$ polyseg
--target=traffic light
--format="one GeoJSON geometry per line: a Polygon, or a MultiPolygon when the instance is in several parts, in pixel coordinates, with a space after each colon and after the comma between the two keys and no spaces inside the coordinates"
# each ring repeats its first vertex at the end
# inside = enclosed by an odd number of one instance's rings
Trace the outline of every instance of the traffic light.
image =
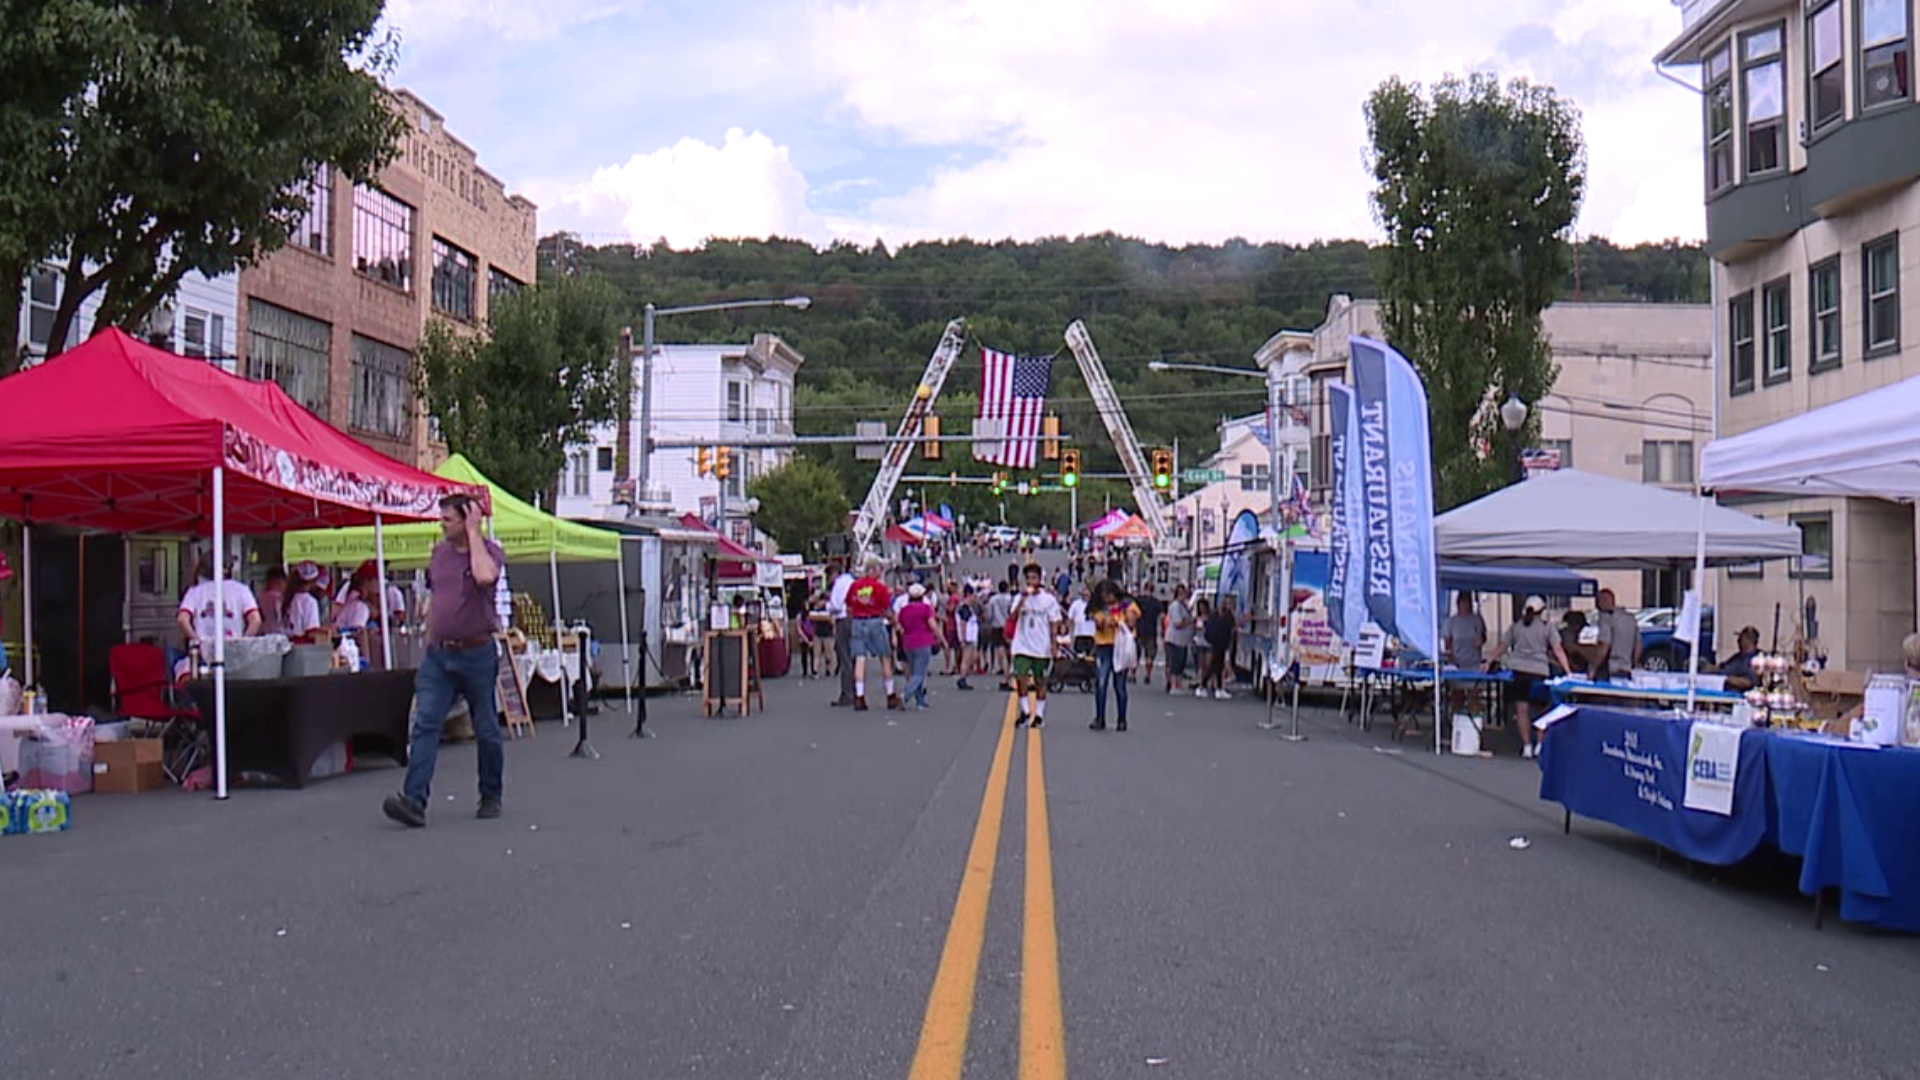
{"type": "Polygon", "coordinates": [[[939,416],[930,414],[924,418],[922,426],[925,439],[922,450],[923,461],[938,461],[942,459],[941,422],[939,416]]]}
{"type": "Polygon", "coordinates": [[[731,451],[729,447],[721,446],[715,452],[716,456],[713,469],[715,476],[724,482],[730,476],[731,466],[731,451]]]}
{"type": "Polygon", "coordinates": [[[1004,493],[1009,482],[1009,477],[1007,473],[1003,471],[996,471],[993,475],[992,492],[996,497],[1004,493]]]}
{"type": "Polygon", "coordinates": [[[1171,450],[1162,448],[1153,450],[1151,456],[1153,482],[1156,489],[1169,489],[1172,485],[1174,466],[1173,454],[1171,450]]]}
{"type": "Polygon", "coordinates": [[[1043,433],[1042,456],[1045,460],[1057,460],[1061,454],[1060,439],[1060,418],[1056,415],[1048,415],[1043,418],[1043,433]]]}
{"type": "Polygon", "coordinates": [[[712,448],[706,447],[697,448],[696,459],[697,475],[703,477],[712,473],[714,468],[714,456],[712,448]]]}
{"type": "Polygon", "coordinates": [[[1062,486],[1070,489],[1075,487],[1079,484],[1080,462],[1080,451],[1076,449],[1066,449],[1061,452],[1060,459],[1060,481],[1062,486]]]}

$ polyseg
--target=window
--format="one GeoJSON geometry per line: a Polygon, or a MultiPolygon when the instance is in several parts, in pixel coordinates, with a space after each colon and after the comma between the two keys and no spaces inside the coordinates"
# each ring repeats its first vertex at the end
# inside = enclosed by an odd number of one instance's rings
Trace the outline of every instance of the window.
{"type": "Polygon", "coordinates": [[[1763,349],[1763,380],[1766,386],[1789,380],[1792,374],[1791,349],[1791,282],[1789,278],[1781,278],[1764,286],[1761,293],[1761,312],[1764,330],[1763,349]]]}
{"type": "Polygon", "coordinates": [[[413,208],[378,189],[357,184],[354,189],[353,248],[356,270],[363,275],[403,290],[411,290],[413,282],[411,271],[413,224],[413,208]]]}
{"type": "Polygon", "coordinates": [[[769,426],[771,418],[770,410],[763,408],[756,408],[754,412],[755,420],[755,433],[763,436],[769,434],[769,426]]]}
{"type": "Polygon", "coordinates": [[[745,396],[743,383],[731,380],[727,385],[727,421],[731,423],[743,423],[745,414],[745,396]]]}
{"type": "Polygon", "coordinates": [[[572,485],[571,495],[584,498],[590,494],[590,475],[588,453],[582,450],[570,454],[572,485]]]}
{"type": "Polygon", "coordinates": [[[1705,104],[1706,112],[1708,189],[1710,193],[1718,192],[1733,184],[1733,97],[1730,48],[1723,47],[1708,57],[1704,68],[1706,77],[1705,104]]]}
{"type": "Polygon", "coordinates": [[[1789,573],[1790,578],[1826,580],[1832,578],[1833,528],[1831,512],[1789,515],[1789,523],[1800,528],[1802,539],[1802,555],[1790,562],[1789,573]]]}
{"type": "Polygon", "coordinates": [[[350,427],[394,439],[410,439],[412,435],[411,357],[405,351],[355,334],[352,338],[350,427]]]}
{"type": "Polygon", "coordinates": [[[475,316],[477,277],[477,266],[473,255],[436,236],[432,241],[433,266],[432,289],[432,302],[435,310],[465,321],[472,321],[475,316]]]}
{"type": "Polygon", "coordinates": [[[1729,321],[1731,348],[1729,369],[1731,394],[1750,392],[1755,385],[1755,345],[1754,294],[1749,291],[1729,301],[1729,321]]]}
{"type": "Polygon", "coordinates": [[[185,313],[182,322],[182,346],[180,352],[185,356],[204,359],[209,355],[207,346],[208,330],[208,322],[206,313],[197,309],[188,308],[185,313]]]}
{"type": "Polygon", "coordinates": [[[248,300],[246,377],[274,382],[300,404],[324,420],[328,414],[331,325],[258,300],[248,300]]]}
{"type": "Polygon", "coordinates": [[[308,209],[296,224],[289,238],[289,243],[323,255],[332,255],[332,174],[329,165],[322,164],[316,170],[311,180],[296,187],[294,192],[306,200],[308,209]]]}
{"type": "Polygon", "coordinates": [[[524,287],[523,283],[509,275],[504,273],[497,267],[489,267],[488,275],[488,288],[489,306],[503,296],[517,295],[524,287]]]}
{"type": "Polygon", "coordinates": [[[1808,17],[1808,111],[1811,129],[1817,132],[1840,120],[1844,112],[1844,52],[1840,5],[1838,0],[1830,0],[1808,17]]]}
{"type": "Polygon", "coordinates": [[[54,268],[42,265],[34,267],[30,279],[28,300],[29,344],[43,355],[48,347],[62,290],[62,274],[54,268]]]}
{"type": "Polygon", "coordinates": [[[1643,440],[1642,458],[1643,482],[1651,484],[1685,485],[1694,482],[1694,443],[1690,440],[1643,440]]]}
{"type": "Polygon", "coordinates": [[[231,370],[232,357],[225,338],[223,314],[210,313],[208,317],[207,346],[209,359],[221,362],[221,366],[231,370]]]}
{"type": "Polygon", "coordinates": [[[1909,13],[1910,0],[1860,0],[1859,14],[1860,62],[1860,107],[1862,111],[1911,100],[1911,59],[1909,13]]]}
{"type": "Polygon", "coordinates": [[[1270,466],[1265,464],[1241,464],[1239,477],[1240,489],[1244,492],[1266,492],[1270,485],[1270,466]]]}
{"type": "Polygon", "coordinates": [[[597,471],[604,473],[611,473],[614,469],[615,451],[613,447],[597,447],[597,458],[596,463],[597,471]]]}
{"type": "Polygon", "coordinates": [[[1809,284],[1811,331],[1810,347],[1811,355],[1810,371],[1818,372],[1838,367],[1842,360],[1841,299],[1841,264],[1837,256],[1809,267],[1809,284]]]}
{"type": "Polygon", "coordinates": [[[1741,46],[1742,52],[1743,105],[1746,129],[1745,172],[1750,176],[1778,170],[1784,163],[1785,130],[1784,79],[1784,24],[1744,35],[1741,46]]]}
{"type": "Polygon", "coordinates": [[[1866,354],[1872,356],[1897,351],[1900,339],[1900,318],[1898,233],[1892,233],[1864,245],[1862,250],[1865,293],[1864,341],[1866,354]]]}
{"type": "Polygon", "coordinates": [[[1317,434],[1312,437],[1311,450],[1309,457],[1310,479],[1310,486],[1313,491],[1319,492],[1331,487],[1331,470],[1332,436],[1328,434],[1317,434]]]}

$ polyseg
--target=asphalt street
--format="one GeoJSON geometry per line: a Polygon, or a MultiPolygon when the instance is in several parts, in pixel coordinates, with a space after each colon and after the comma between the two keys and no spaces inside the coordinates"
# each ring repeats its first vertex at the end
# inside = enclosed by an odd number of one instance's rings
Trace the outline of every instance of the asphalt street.
{"type": "Polygon", "coordinates": [[[506,817],[475,821],[472,747],[446,750],[427,830],[405,831],[379,815],[399,770],[375,765],[301,791],[240,790],[226,803],[178,792],[78,798],[71,834],[0,840],[0,886],[8,897],[0,1060],[8,1077],[412,1077],[1033,1078],[1912,1077],[1920,1040],[1909,1010],[1920,989],[1920,941],[1832,925],[1818,932],[1783,867],[1696,873],[1592,822],[1561,835],[1557,809],[1539,802],[1531,762],[1440,758],[1310,709],[1301,744],[1259,729],[1265,708],[1136,690],[1128,734],[1089,732],[1090,698],[1061,695],[1041,736],[1009,731],[1006,695],[940,685],[930,713],[860,713],[828,708],[829,682],[772,681],[765,715],[706,720],[688,697],[653,701],[654,740],[630,741],[618,712],[594,720],[598,762],[566,758],[571,733],[552,725],[510,746],[506,817]]]}

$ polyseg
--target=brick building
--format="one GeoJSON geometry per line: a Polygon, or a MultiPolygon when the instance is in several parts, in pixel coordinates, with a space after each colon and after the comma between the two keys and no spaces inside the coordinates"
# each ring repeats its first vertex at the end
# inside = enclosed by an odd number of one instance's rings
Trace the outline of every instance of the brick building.
{"type": "Polygon", "coordinates": [[[406,124],[399,154],[371,185],[357,185],[328,169],[314,182],[311,211],[288,247],[240,273],[238,350],[245,375],[273,379],[312,411],[378,450],[405,461],[431,466],[436,455],[413,392],[413,358],[428,319],[440,318],[459,328],[483,325],[493,297],[533,282],[535,270],[536,208],[477,165],[475,152],[447,131],[439,114],[408,91],[391,95],[406,124]]]}

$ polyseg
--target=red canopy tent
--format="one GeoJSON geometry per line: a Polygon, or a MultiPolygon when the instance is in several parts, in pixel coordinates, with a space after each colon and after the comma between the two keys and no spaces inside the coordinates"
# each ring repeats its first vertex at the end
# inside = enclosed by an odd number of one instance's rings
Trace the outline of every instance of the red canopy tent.
{"type": "MultiPolygon", "coordinates": [[[[142,344],[118,329],[110,329],[54,360],[0,381],[0,515],[23,521],[23,572],[31,590],[31,526],[62,524],[117,533],[180,532],[211,535],[216,552],[224,549],[226,532],[260,532],[434,518],[439,498],[454,492],[470,493],[487,505],[488,491],[452,482],[389,459],[340,432],[298,405],[275,384],[241,379],[212,365],[142,344]]],[[[226,797],[224,637],[214,634],[216,794],[226,797]]],[[[25,603],[26,675],[32,684],[32,599],[25,603]]],[[[215,582],[225,579],[224,558],[213,559],[215,582]]]]}
{"type": "Polygon", "coordinates": [[[689,529],[709,534],[715,537],[716,547],[711,557],[717,561],[716,577],[729,580],[752,580],[755,575],[751,563],[772,560],[737,543],[709,526],[697,515],[689,513],[681,517],[681,523],[689,529]]]}

